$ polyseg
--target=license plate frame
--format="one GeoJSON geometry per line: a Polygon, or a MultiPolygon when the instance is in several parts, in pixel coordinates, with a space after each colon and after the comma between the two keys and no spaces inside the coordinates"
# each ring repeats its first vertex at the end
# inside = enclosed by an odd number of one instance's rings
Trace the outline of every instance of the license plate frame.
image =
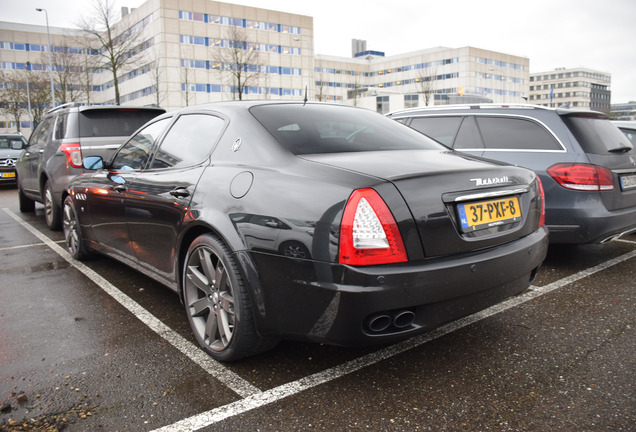
{"type": "Polygon", "coordinates": [[[514,223],[522,220],[523,216],[520,205],[519,199],[516,195],[502,198],[481,200],[472,202],[458,204],[457,209],[462,233],[471,232],[514,223]]]}
{"type": "Polygon", "coordinates": [[[620,178],[621,190],[625,191],[629,190],[636,189],[636,174],[632,174],[634,175],[623,175],[618,178],[620,178]]]}

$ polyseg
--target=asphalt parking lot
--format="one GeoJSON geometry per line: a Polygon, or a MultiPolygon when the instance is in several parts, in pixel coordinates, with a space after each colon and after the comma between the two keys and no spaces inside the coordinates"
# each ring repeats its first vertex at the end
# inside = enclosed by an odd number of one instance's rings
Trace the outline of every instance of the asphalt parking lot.
{"type": "Polygon", "coordinates": [[[135,431],[306,431],[311,430],[398,431],[635,431],[636,423],[636,234],[601,246],[552,247],[539,275],[527,292],[504,303],[397,345],[355,349],[283,341],[271,352],[233,364],[219,364],[199,350],[176,294],[141,274],[103,256],[81,264],[73,260],[63,251],[63,235],[47,230],[40,205],[36,214],[19,214],[16,188],[0,188],[0,430],[135,431]]]}

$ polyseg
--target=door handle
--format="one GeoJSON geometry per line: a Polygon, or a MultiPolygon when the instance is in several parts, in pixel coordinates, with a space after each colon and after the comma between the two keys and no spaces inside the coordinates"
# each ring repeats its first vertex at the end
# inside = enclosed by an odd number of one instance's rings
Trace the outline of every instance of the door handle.
{"type": "Polygon", "coordinates": [[[189,191],[185,188],[181,187],[177,188],[176,188],[171,191],[170,192],[171,195],[177,198],[184,198],[190,196],[190,195],[189,191]]]}

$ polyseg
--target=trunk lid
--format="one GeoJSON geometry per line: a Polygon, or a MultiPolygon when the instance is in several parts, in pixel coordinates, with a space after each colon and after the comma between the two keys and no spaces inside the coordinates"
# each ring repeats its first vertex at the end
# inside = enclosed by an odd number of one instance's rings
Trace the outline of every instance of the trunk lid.
{"type": "MultiPolygon", "coordinates": [[[[532,233],[537,229],[540,212],[534,173],[526,169],[483,161],[467,155],[451,151],[423,150],[365,152],[363,157],[358,153],[343,153],[311,155],[303,155],[304,159],[377,178],[392,183],[399,192],[403,200],[398,200],[390,196],[387,188],[377,188],[394,214],[402,213],[403,209],[396,208],[406,203],[412,220],[402,222],[396,217],[403,236],[409,236],[414,222],[425,257],[433,257],[466,252],[505,243],[532,233]]],[[[413,260],[413,254],[409,250],[409,257],[413,260]]],[[[413,239],[404,239],[407,244],[413,239]]]]}
{"type": "Polygon", "coordinates": [[[636,206],[636,150],[633,145],[623,133],[603,115],[599,113],[574,113],[560,115],[569,129],[575,137],[592,164],[606,168],[613,172],[614,184],[614,189],[610,191],[604,191],[600,193],[601,197],[606,208],[611,211],[636,206]]]}

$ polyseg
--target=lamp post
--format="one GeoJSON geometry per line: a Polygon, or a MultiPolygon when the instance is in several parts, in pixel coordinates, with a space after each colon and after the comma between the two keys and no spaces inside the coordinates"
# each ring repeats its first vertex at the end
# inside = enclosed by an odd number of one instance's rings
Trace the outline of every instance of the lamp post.
{"type": "Polygon", "coordinates": [[[27,69],[26,74],[27,96],[28,107],[29,123],[29,127],[32,133],[33,129],[33,122],[31,108],[30,92],[29,85],[29,80],[30,62],[26,62],[27,69]]]}
{"type": "Polygon", "coordinates": [[[50,35],[48,17],[48,13],[46,9],[42,8],[36,8],[36,11],[40,12],[44,11],[45,12],[47,32],[48,46],[49,68],[50,82],[51,88],[52,108],[54,108],[56,104],[54,89],[54,85],[52,67],[52,53],[51,55],[52,48],[50,39],[50,35]]]}

